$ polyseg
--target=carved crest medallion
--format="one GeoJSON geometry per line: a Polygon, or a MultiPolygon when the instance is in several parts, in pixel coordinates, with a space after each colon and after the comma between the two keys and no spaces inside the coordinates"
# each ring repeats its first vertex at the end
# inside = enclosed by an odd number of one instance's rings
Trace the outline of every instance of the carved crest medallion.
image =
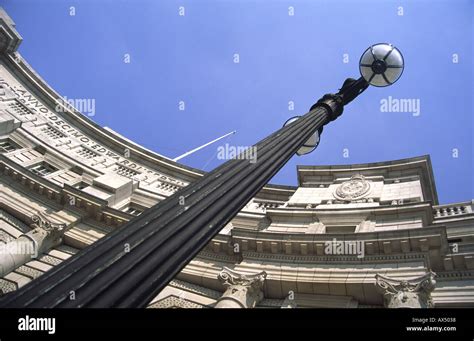
{"type": "Polygon", "coordinates": [[[344,182],[335,189],[334,196],[335,198],[342,201],[350,201],[357,200],[363,197],[368,194],[371,188],[370,182],[365,179],[363,175],[359,174],[352,176],[350,180],[344,182]]]}

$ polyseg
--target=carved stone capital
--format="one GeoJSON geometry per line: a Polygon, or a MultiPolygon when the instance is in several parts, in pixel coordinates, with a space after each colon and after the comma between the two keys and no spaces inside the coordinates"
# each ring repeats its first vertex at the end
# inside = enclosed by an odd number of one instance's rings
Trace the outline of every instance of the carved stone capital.
{"type": "Polygon", "coordinates": [[[37,238],[52,240],[50,241],[56,241],[62,237],[66,229],[66,224],[60,224],[51,222],[43,213],[39,212],[31,217],[33,231],[29,232],[35,235],[41,235],[37,238]]]}
{"type": "Polygon", "coordinates": [[[217,303],[215,308],[253,308],[263,297],[262,288],[267,275],[264,271],[254,275],[247,275],[241,274],[226,267],[224,267],[222,271],[218,274],[218,278],[227,289],[217,303]]]}
{"type": "Polygon", "coordinates": [[[54,223],[48,220],[48,219],[43,213],[39,212],[31,217],[33,224],[42,229],[48,232],[50,232],[61,231],[65,229],[66,225],[67,224],[62,224],[54,223]]]}
{"type": "Polygon", "coordinates": [[[252,287],[260,289],[263,285],[267,274],[264,271],[254,275],[247,275],[241,274],[237,272],[226,267],[224,267],[222,271],[219,273],[218,278],[222,283],[223,285],[227,286],[238,285],[252,287]]]}
{"type": "Polygon", "coordinates": [[[431,293],[434,289],[436,284],[435,278],[436,274],[430,271],[429,273],[417,278],[405,280],[394,279],[377,274],[376,276],[376,285],[378,290],[383,294],[385,306],[389,308],[429,308],[433,307],[433,303],[431,299],[431,293]]]}

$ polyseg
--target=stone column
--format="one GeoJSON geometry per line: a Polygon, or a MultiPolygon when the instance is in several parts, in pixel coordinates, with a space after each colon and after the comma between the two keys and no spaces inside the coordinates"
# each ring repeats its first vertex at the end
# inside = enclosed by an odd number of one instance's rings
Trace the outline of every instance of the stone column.
{"type": "Polygon", "coordinates": [[[25,234],[23,234],[16,239],[0,246],[0,277],[3,277],[20,266],[37,257],[51,248],[60,243],[63,234],[65,230],[65,224],[58,224],[52,223],[45,218],[45,216],[40,213],[31,218],[33,222],[31,226],[33,229],[25,234]]]}
{"type": "Polygon", "coordinates": [[[227,288],[216,304],[215,308],[254,308],[259,301],[263,298],[263,293],[262,288],[267,275],[264,271],[254,275],[244,275],[236,272],[228,268],[224,267],[222,271],[219,273],[218,278],[227,288]]]}
{"type": "Polygon", "coordinates": [[[388,308],[433,308],[433,303],[431,299],[431,292],[434,290],[436,282],[434,279],[436,274],[430,271],[429,273],[417,278],[406,280],[401,280],[389,278],[378,274],[376,276],[376,284],[378,291],[382,293],[384,297],[384,305],[388,308]]]}

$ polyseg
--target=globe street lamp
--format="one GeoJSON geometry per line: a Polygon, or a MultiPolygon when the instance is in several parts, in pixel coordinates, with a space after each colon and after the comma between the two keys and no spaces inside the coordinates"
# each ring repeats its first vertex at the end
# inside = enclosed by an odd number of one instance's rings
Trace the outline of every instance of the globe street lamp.
{"type": "Polygon", "coordinates": [[[400,77],[404,68],[404,60],[400,51],[395,47],[389,44],[377,44],[368,48],[361,57],[359,64],[361,76],[371,85],[379,87],[383,87],[388,86],[396,82],[400,77]]]}
{"type": "MultiPolygon", "coordinates": [[[[404,68],[404,60],[400,51],[391,44],[382,43],[370,46],[362,55],[359,64],[360,72],[363,79],[358,79],[359,84],[354,83],[352,79],[348,79],[341,90],[344,91],[344,86],[354,85],[354,94],[357,88],[361,89],[359,93],[366,89],[366,83],[378,87],[383,87],[388,86],[396,82],[400,77],[404,68]]],[[[316,149],[319,144],[323,129],[322,125],[296,152],[297,155],[304,155],[310,153],[316,149]]],[[[286,126],[300,118],[302,116],[296,116],[287,120],[283,126],[286,126]]],[[[313,110],[314,106],[310,109],[313,110]]]]}
{"type": "Polygon", "coordinates": [[[15,292],[5,295],[0,301],[0,307],[145,307],[176,275],[262,188],[286,163],[295,153],[306,154],[316,147],[324,125],[334,120],[342,114],[344,106],[353,100],[371,84],[377,86],[391,85],[399,78],[403,69],[403,59],[397,48],[387,44],[377,44],[368,49],[361,58],[360,68],[362,77],[357,80],[348,78],[336,94],[325,94],[305,115],[290,120],[281,128],[252,147],[258,154],[258,158],[248,159],[240,155],[216,168],[197,181],[187,186],[99,240],[15,292]],[[72,291],[76,299],[70,299],[72,291]]]}

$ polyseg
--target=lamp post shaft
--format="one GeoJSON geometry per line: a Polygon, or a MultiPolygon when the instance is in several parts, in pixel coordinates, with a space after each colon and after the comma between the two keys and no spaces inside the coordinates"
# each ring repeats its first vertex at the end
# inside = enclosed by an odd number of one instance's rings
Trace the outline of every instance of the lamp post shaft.
{"type": "Polygon", "coordinates": [[[252,147],[257,158],[235,158],[227,162],[148,210],[18,290],[4,296],[0,301],[0,307],[145,307],[196,255],[261,189],[312,135],[321,127],[341,114],[344,105],[363,90],[347,95],[344,86],[338,94],[325,96],[304,116],[267,137],[252,147]],[[76,299],[70,299],[72,291],[76,299]]]}

